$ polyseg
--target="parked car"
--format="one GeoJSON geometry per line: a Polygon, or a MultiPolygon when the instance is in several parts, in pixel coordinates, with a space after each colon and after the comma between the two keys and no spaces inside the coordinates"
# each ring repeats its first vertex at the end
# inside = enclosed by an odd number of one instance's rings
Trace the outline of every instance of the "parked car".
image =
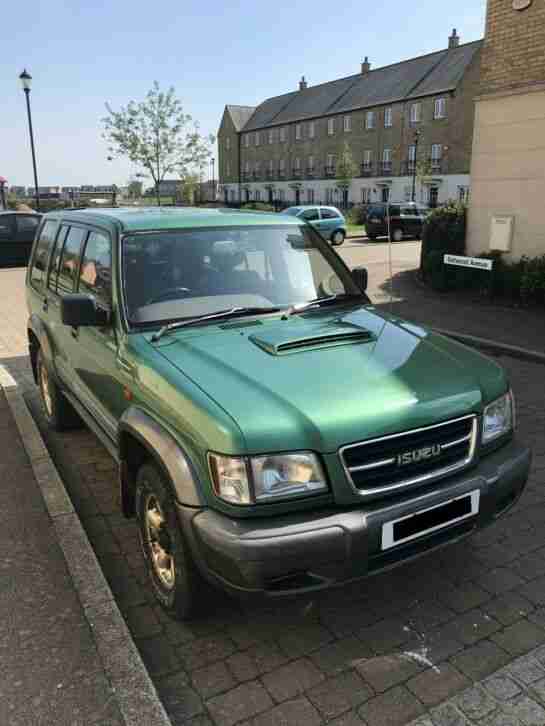
{"type": "Polygon", "coordinates": [[[288,208],[282,213],[297,217],[311,224],[319,231],[322,236],[336,246],[343,243],[347,232],[345,219],[341,212],[336,208],[331,206],[324,206],[307,205],[303,206],[296,206],[288,208]]]}
{"type": "Polygon", "coordinates": [[[35,234],[41,219],[42,215],[30,212],[0,211],[0,267],[6,267],[27,266],[35,234]]]}
{"type": "Polygon", "coordinates": [[[390,216],[390,228],[391,240],[400,241],[405,237],[421,239],[423,223],[428,212],[428,208],[418,204],[409,202],[396,204],[376,203],[370,204],[367,211],[366,231],[369,239],[374,240],[380,236],[388,236],[388,211],[390,216]]]}
{"type": "Polygon", "coordinates": [[[379,311],[368,299],[366,268],[350,270],[325,240],[297,216],[210,209],[152,209],[56,211],[43,216],[26,278],[30,361],[49,425],[60,431],[86,422],[119,463],[119,502],[126,517],[136,517],[150,578],[159,602],[171,613],[187,618],[197,605],[203,579],[233,592],[272,597],[324,589],[378,572],[455,541],[497,521],[519,498],[529,475],[530,451],[515,436],[514,402],[507,375],[497,363],[452,340],[379,311]]]}

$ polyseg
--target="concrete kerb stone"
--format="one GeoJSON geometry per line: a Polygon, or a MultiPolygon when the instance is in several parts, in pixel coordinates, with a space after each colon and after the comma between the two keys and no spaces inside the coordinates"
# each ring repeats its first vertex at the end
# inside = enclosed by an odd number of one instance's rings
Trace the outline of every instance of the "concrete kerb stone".
{"type": "Polygon", "coordinates": [[[77,593],[92,633],[106,674],[114,690],[119,709],[127,726],[172,726],[169,719],[122,616],[61,479],[14,379],[4,367],[0,365],[0,386],[3,390],[32,467],[34,475],[39,486],[77,593]]]}
{"type": "Polygon", "coordinates": [[[545,353],[507,344],[497,341],[439,328],[433,328],[434,332],[454,339],[473,347],[477,347],[498,354],[545,365],[545,353]]]}

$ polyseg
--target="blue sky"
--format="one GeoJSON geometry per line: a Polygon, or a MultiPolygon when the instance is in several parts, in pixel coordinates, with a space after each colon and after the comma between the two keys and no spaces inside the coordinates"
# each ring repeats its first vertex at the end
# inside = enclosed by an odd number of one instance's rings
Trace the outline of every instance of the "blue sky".
{"type": "Polygon", "coordinates": [[[225,103],[255,105],[265,98],[295,89],[303,73],[311,85],[355,73],[367,54],[374,68],[446,47],[451,28],[456,27],[464,43],[483,37],[486,0],[456,0],[444,5],[436,0],[424,0],[411,4],[397,0],[382,3],[314,0],[226,3],[164,0],[159,3],[123,0],[103,3],[28,0],[24,3],[10,2],[2,10],[2,61],[0,65],[0,175],[7,178],[9,184],[32,185],[32,171],[24,97],[17,77],[25,66],[34,78],[31,96],[40,185],[69,184],[125,184],[136,169],[123,160],[108,162],[106,146],[100,135],[105,100],[115,108],[143,97],[156,78],[163,86],[173,85],[187,112],[200,122],[202,132],[216,133],[225,103]]]}

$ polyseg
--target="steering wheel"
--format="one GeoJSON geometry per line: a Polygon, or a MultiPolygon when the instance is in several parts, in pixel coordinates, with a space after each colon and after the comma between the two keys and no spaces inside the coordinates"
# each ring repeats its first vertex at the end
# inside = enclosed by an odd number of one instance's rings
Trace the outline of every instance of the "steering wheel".
{"type": "Polygon", "coordinates": [[[175,287],[167,288],[157,295],[149,299],[146,303],[146,305],[149,305],[163,301],[185,297],[190,294],[191,294],[191,290],[185,287],[177,286],[175,287]]]}

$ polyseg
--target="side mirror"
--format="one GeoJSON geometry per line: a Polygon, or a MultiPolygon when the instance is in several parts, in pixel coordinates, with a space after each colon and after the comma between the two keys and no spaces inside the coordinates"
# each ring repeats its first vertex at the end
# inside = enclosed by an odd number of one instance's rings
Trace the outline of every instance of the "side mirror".
{"type": "Polygon", "coordinates": [[[69,294],[61,298],[61,303],[60,307],[62,324],[73,327],[88,326],[103,327],[109,324],[110,315],[108,311],[98,306],[95,297],[89,294],[69,294]]]}
{"type": "Polygon", "coordinates": [[[355,267],[352,271],[352,276],[359,289],[363,292],[365,292],[367,288],[368,284],[368,273],[367,268],[363,267],[355,267]]]}

